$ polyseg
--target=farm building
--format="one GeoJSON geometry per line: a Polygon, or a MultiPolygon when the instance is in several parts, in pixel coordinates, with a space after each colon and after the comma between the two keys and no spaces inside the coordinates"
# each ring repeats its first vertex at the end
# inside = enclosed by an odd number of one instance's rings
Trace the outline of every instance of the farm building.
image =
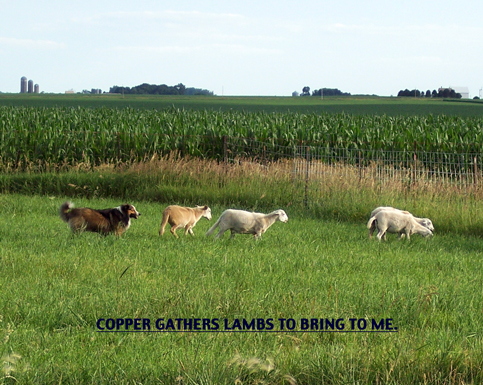
{"type": "Polygon", "coordinates": [[[458,95],[458,93],[461,94],[462,99],[469,99],[469,91],[468,87],[451,87],[445,88],[441,87],[438,91],[443,91],[446,89],[452,91],[450,90],[454,90],[458,95]]]}
{"type": "Polygon", "coordinates": [[[452,88],[456,91],[454,92],[461,94],[463,99],[469,99],[469,91],[468,87],[450,87],[452,88]]]}

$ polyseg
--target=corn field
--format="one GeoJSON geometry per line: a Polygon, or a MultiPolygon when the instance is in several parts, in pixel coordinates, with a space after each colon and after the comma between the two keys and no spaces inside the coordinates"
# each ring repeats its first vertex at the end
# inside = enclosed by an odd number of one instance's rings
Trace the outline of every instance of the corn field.
{"type": "Polygon", "coordinates": [[[81,162],[97,165],[107,162],[134,162],[175,152],[180,156],[210,158],[219,160],[248,159],[262,163],[272,162],[284,158],[293,158],[312,165],[301,168],[310,174],[318,174],[317,167],[324,167],[324,173],[351,169],[362,178],[370,174],[375,178],[397,178],[408,181],[423,179],[479,184],[483,177],[483,119],[474,117],[434,116],[405,116],[397,117],[373,115],[276,113],[253,113],[234,111],[229,112],[182,110],[174,108],[163,110],[149,110],[105,108],[29,107],[0,107],[0,166],[3,171],[20,170],[28,165],[38,165],[38,171],[46,164],[64,166],[75,165],[81,162]]]}

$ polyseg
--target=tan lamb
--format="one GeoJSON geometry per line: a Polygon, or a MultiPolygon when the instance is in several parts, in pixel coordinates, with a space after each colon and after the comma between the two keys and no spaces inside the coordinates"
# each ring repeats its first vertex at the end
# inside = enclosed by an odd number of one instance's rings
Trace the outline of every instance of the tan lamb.
{"type": "Polygon", "coordinates": [[[166,224],[169,223],[171,227],[170,231],[176,238],[180,237],[175,233],[178,228],[185,228],[185,235],[190,234],[194,237],[193,228],[199,220],[203,217],[209,220],[212,218],[211,209],[207,206],[197,206],[193,208],[174,205],[170,205],[164,209],[159,235],[162,236],[164,233],[166,224]]]}

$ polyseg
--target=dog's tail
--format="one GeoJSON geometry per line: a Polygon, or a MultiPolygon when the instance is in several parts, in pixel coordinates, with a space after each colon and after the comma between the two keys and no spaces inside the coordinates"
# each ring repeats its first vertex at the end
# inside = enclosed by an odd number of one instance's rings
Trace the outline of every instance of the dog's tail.
{"type": "Polygon", "coordinates": [[[60,217],[63,221],[68,222],[69,220],[68,212],[69,214],[69,212],[74,206],[72,202],[64,202],[61,206],[59,212],[60,217]]]}
{"type": "Polygon", "coordinates": [[[207,231],[205,235],[208,236],[210,236],[215,230],[218,226],[221,221],[222,217],[221,215],[220,217],[212,227],[207,231]]]}

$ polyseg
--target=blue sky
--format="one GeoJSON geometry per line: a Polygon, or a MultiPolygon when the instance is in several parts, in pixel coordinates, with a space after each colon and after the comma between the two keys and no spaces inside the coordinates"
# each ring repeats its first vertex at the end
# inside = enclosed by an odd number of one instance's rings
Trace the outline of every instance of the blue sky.
{"type": "Polygon", "coordinates": [[[218,95],[269,95],[286,96],[307,86],[313,90],[326,87],[356,94],[396,95],[400,89],[434,90],[441,86],[467,86],[471,97],[478,96],[483,84],[483,2],[479,0],[470,1],[424,0],[399,2],[376,0],[356,1],[350,0],[246,1],[230,0],[153,1],[56,0],[50,1],[0,0],[0,92],[18,92],[22,75],[39,84],[41,91],[60,93],[70,89],[80,92],[84,89],[99,88],[106,91],[113,85],[133,86],[143,83],[175,85],[182,82],[185,86],[208,89],[218,95]]]}

